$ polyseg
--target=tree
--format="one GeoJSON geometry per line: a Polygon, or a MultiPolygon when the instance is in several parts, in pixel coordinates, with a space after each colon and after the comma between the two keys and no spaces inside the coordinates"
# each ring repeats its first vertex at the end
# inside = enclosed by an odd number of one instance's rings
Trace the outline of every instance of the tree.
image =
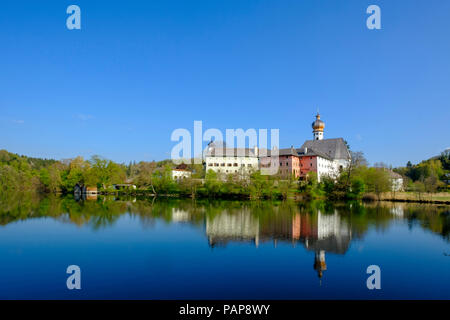
{"type": "Polygon", "coordinates": [[[413,184],[413,189],[414,191],[417,195],[420,201],[422,198],[421,196],[423,192],[425,192],[425,186],[423,182],[421,181],[415,181],[413,184]]]}
{"type": "Polygon", "coordinates": [[[383,162],[376,162],[375,164],[374,162],[374,167],[377,168],[384,168],[386,169],[390,167],[389,165],[383,162]]]}
{"type": "Polygon", "coordinates": [[[205,179],[205,184],[204,184],[206,191],[209,196],[215,197],[218,193],[220,189],[220,182],[218,179],[217,173],[211,169],[210,169],[206,172],[205,179]]]}
{"type": "Polygon", "coordinates": [[[429,193],[433,193],[437,191],[439,187],[443,186],[444,184],[444,183],[440,181],[435,173],[433,173],[423,181],[424,186],[424,190],[429,193]]]}
{"type": "MultiPolygon", "coordinates": [[[[362,151],[351,152],[351,159],[349,165],[343,170],[342,174],[337,177],[331,177],[339,181],[339,188],[341,193],[346,194],[350,191],[352,182],[355,174],[360,168],[364,168],[368,166],[368,163],[362,151]]],[[[338,196],[339,199],[342,195],[338,196]]]]}
{"type": "Polygon", "coordinates": [[[178,184],[179,184],[180,189],[181,193],[185,194],[189,194],[192,198],[195,198],[197,194],[197,191],[201,184],[201,182],[197,179],[191,177],[187,177],[180,180],[178,184]]]}
{"type": "Polygon", "coordinates": [[[381,193],[390,191],[391,189],[391,183],[389,175],[387,171],[383,169],[379,170],[372,168],[373,169],[370,175],[369,183],[372,183],[372,187],[378,198],[379,199],[380,199],[381,193]]]}
{"type": "MultiPolygon", "coordinates": [[[[205,178],[205,171],[204,167],[202,163],[195,163],[194,159],[192,164],[189,165],[189,167],[192,173],[192,177],[197,179],[201,179],[205,178]]],[[[198,159],[196,160],[200,162],[202,162],[198,160],[198,159]]]]}
{"type": "Polygon", "coordinates": [[[158,193],[169,194],[177,191],[177,187],[172,177],[172,170],[171,166],[168,162],[163,168],[160,168],[153,173],[153,182],[155,189],[156,193],[158,193]]]}
{"type": "Polygon", "coordinates": [[[346,145],[348,150],[350,150],[350,146],[347,140],[344,140],[345,145],[346,145]]]}
{"type": "Polygon", "coordinates": [[[107,181],[109,185],[122,183],[124,182],[126,178],[125,167],[112,161],[108,161],[107,168],[107,174],[108,178],[107,181]]]}
{"type": "Polygon", "coordinates": [[[440,162],[441,161],[443,169],[446,170],[450,170],[450,149],[446,149],[441,155],[439,158],[440,162]]]}
{"type": "Polygon", "coordinates": [[[263,176],[260,171],[255,171],[257,172],[252,173],[250,177],[250,183],[249,187],[250,195],[251,198],[258,199],[263,197],[265,192],[265,188],[267,180],[267,176],[263,176]]]}
{"type": "Polygon", "coordinates": [[[69,165],[69,169],[65,174],[63,186],[64,186],[65,190],[69,191],[73,190],[74,186],[78,183],[84,183],[85,181],[85,171],[84,171],[82,166],[74,165],[69,165]]]}
{"type": "Polygon", "coordinates": [[[87,171],[85,181],[89,184],[96,184],[101,185],[103,189],[106,189],[108,185],[120,183],[124,181],[126,177],[125,168],[122,166],[109,160],[108,160],[94,154],[89,162],[91,167],[87,171]]]}
{"type": "Polygon", "coordinates": [[[50,177],[49,170],[46,168],[41,168],[39,172],[39,178],[42,184],[46,190],[49,190],[50,181],[50,177]]]}
{"type": "Polygon", "coordinates": [[[364,192],[372,192],[376,194],[379,200],[381,197],[381,193],[391,191],[391,182],[389,174],[387,169],[381,168],[376,168],[372,167],[370,168],[364,167],[360,167],[355,173],[354,179],[356,180],[360,179],[364,184],[364,192]]]}
{"type": "Polygon", "coordinates": [[[0,168],[0,190],[3,194],[9,191],[20,191],[21,182],[21,178],[19,172],[14,168],[8,165],[1,165],[0,168]]]}
{"type": "Polygon", "coordinates": [[[357,151],[355,152],[351,151],[351,163],[353,167],[369,166],[367,159],[365,157],[363,152],[361,151],[357,151]]]}
{"type": "Polygon", "coordinates": [[[48,171],[49,175],[49,181],[48,188],[52,193],[56,193],[61,191],[61,187],[62,183],[61,174],[60,170],[57,164],[54,164],[49,167],[48,171]]]}
{"type": "Polygon", "coordinates": [[[311,171],[307,173],[305,180],[300,180],[298,184],[298,190],[304,195],[308,198],[312,199],[317,198],[320,194],[321,190],[320,189],[321,186],[325,186],[325,187],[329,192],[330,199],[332,194],[335,189],[335,181],[333,177],[327,177],[329,176],[322,177],[322,182],[319,186],[317,172],[311,171]]]}
{"type": "Polygon", "coordinates": [[[154,194],[156,193],[153,182],[154,174],[156,168],[156,164],[153,160],[153,162],[145,162],[143,161],[138,163],[137,168],[137,173],[136,182],[139,186],[143,187],[150,188],[154,194]]]}
{"type": "Polygon", "coordinates": [[[89,162],[90,162],[91,167],[88,173],[88,179],[91,183],[92,182],[96,181],[96,184],[100,184],[105,189],[106,189],[106,185],[109,179],[108,174],[108,160],[105,159],[97,155],[93,155],[95,156],[92,156],[89,162]]]}
{"type": "Polygon", "coordinates": [[[360,178],[357,178],[352,181],[352,183],[351,188],[348,193],[348,197],[352,199],[360,199],[364,193],[365,189],[365,185],[364,181],[360,178]]]}
{"type": "Polygon", "coordinates": [[[288,199],[293,183],[291,179],[284,179],[279,181],[279,188],[282,199],[286,200],[287,199],[288,199]]]}

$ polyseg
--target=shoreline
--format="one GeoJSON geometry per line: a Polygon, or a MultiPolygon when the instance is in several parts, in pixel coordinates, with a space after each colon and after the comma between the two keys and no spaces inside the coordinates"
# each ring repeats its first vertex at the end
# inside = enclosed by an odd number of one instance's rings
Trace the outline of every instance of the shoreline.
{"type": "MultiPolygon", "coordinates": [[[[445,204],[450,204],[450,193],[443,192],[433,193],[423,193],[401,192],[389,192],[385,193],[382,193],[377,200],[380,201],[401,202],[408,203],[424,203],[445,204]]],[[[369,196],[373,197],[375,195],[371,194],[369,196]]]]}
{"type": "Polygon", "coordinates": [[[132,192],[116,191],[99,191],[95,193],[89,193],[74,195],[73,193],[55,192],[57,193],[33,191],[15,191],[8,194],[18,194],[29,193],[42,196],[56,195],[57,196],[71,196],[83,200],[96,200],[98,196],[112,196],[121,197],[126,196],[131,197],[160,198],[204,200],[202,199],[219,200],[242,201],[272,201],[270,200],[283,201],[303,202],[314,201],[345,202],[360,201],[370,203],[382,202],[401,203],[435,204],[442,205],[450,205],[450,193],[420,194],[421,195],[408,192],[398,192],[394,194],[390,192],[382,194],[379,196],[370,193],[366,194],[361,198],[355,199],[331,199],[323,197],[312,198],[305,194],[298,193],[294,195],[291,195],[286,198],[278,197],[262,197],[254,198],[244,194],[238,194],[230,196],[218,194],[214,196],[197,195],[172,193],[173,194],[156,194],[148,190],[137,190],[132,192]]]}
{"type": "Polygon", "coordinates": [[[96,194],[86,194],[86,196],[93,196],[97,195],[106,196],[139,196],[153,198],[159,197],[164,198],[195,199],[237,200],[247,201],[262,200],[289,200],[299,202],[313,200],[335,201],[335,202],[360,200],[366,202],[389,202],[410,203],[433,204],[439,204],[450,205],[450,194],[437,193],[432,195],[428,194],[423,194],[419,196],[412,193],[403,192],[395,193],[395,195],[390,193],[381,194],[379,198],[373,194],[366,194],[360,199],[348,199],[332,200],[324,198],[311,199],[304,195],[298,194],[293,197],[289,197],[288,199],[260,198],[255,199],[244,195],[234,197],[220,196],[212,197],[198,196],[194,197],[191,195],[169,194],[156,194],[142,190],[143,191],[131,192],[125,192],[119,191],[115,192],[107,191],[101,191],[96,194]]]}

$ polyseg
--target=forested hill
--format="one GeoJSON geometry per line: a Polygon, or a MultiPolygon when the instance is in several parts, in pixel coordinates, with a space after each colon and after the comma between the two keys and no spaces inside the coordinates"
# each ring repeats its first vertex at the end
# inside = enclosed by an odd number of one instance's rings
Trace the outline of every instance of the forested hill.
{"type": "Polygon", "coordinates": [[[446,186],[449,186],[450,176],[450,149],[447,149],[439,155],[423,161],[417,164],[412,164],[409,160],[405,167],[394,168],[394,171],[408,178],[411,190],[412,189],[422,188],[422,184],[430,186],[430,190],[432,191],[436,189],[445,189],[446,186]],[[411,185],[415,183],[415,186],[411,185]]]}
{"type": "Polygon", "coordinates": [[[46,159],[29,157],[8,152],[7,150],[0,150],[0,164],[4,165],[8,165],[17,168],[23,167],[25,163],[32,169],[39,170],[42,168],[49,166],[57,162],[56,160],[50,159],[46,159]]]}
{"type": "Polygon", "coordinates": [[[99,156],[94,155],[88,160],[78,157],[62,160],[58,160],[34,158],[11,153],[5,150],[0,150],[0,192],[19,191],[58,192],[68,193],[72,192],[75,185],[79,183],[106,188],[118,183],[123,183],[129,181],[141,184],[145,186],[151,181],[153,176],[164,170],[169,172],[172,167],[172,162],[169,160],[146,162],[142,161],[138,163],[133,162],[127,165],[117,163],[99,156]]]}

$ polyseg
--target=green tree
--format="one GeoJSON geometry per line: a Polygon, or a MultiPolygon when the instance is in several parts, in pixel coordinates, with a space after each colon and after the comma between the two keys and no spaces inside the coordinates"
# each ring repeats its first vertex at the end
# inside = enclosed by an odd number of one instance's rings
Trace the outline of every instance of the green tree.
{"type": "Polygon", "coordinates": [[[352,182],[351,188],[348,193],[348,197],[352,199],[360,199],[364,193],[365,191],[365,184],[362,178],[356,177],[352,182]]]}
{"type": "Polygon", "coordinates": [[[391,184],[390,177],[386,169],[382,168],[368,168],[366,175],[365,184],[367,187],[368,191],[373,192],[377,195],[378,199],[380,199],[382,193],[387,192],[391,190],[391,184]]]}
{"type": "Polygon", "coordinates": [[[421,199],[422,201],[422,195],[425,191],[425,186],[423,181],[415,181],[413,184],[413,190],[420,201],[421,199]]]}
{"type": "Polygon", "coordinates": [[[48,171],[49,175],[49,181],[48,188],[50,192],[55,193],[60,192],[62,183],[61,174],[60,170],[57,164],[54,164],[49,167],[48,171]]]}
{"type": "Polygon", "coordinates": [[[219,181],[217,173],[211,169],[209,169],[206,173],[205,178],[205,182],[204,186],[207,194],[209,195],[207,196],[216,197],[219,192],[221,184],[221,182],[219,181]]]}

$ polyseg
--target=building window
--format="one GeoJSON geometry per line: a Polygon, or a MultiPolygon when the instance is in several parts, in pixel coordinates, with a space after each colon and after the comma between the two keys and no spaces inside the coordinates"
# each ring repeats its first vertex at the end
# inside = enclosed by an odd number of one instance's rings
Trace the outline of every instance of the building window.
{"type": "Polygon", "coordinates": [[[225,167],[225,163],[221,163],[222,168],[224,165],[225,167]]]}
{"type": "Polygon", "coordinates": [[[231,167],[233,165],[230,163],[228,163],[227,166],[231,167]]]}
{"type": "Polygon", "coordinates": [[[238,163],[234,163],[234,167],[237,167],[238,165],[238,163]]]}

